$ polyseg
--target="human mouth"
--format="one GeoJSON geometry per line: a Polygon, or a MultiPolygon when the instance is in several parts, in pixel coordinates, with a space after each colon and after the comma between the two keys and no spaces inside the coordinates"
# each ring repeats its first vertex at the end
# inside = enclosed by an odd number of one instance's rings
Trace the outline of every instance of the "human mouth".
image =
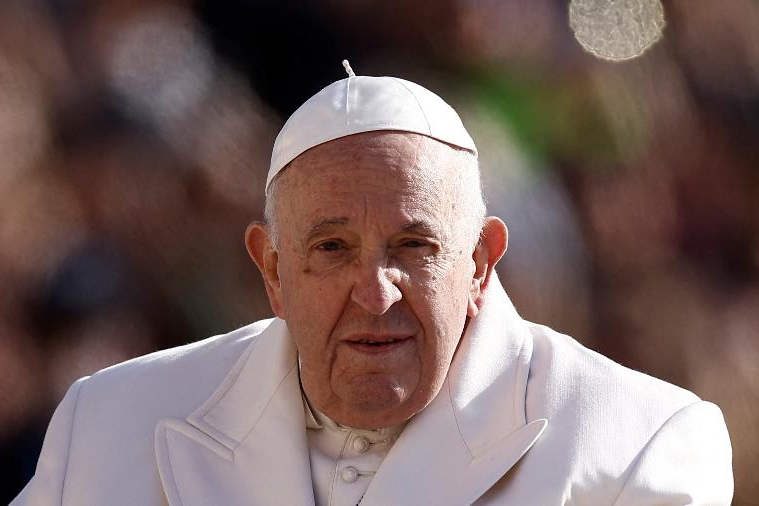
{"type": "Polygon", "coordinates": [[[350,348],[357,352],[375,354],[384,353],[394,351],[404,347],[413,341],[410,336],[355,336],[343,342],[350,348]]]}

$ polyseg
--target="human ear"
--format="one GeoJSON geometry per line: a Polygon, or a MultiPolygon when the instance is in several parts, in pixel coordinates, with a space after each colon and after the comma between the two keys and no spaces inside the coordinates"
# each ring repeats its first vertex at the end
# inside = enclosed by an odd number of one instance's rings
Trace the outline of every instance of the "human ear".
{"type": "Polygon", "coordinates": [[[268,226],[261,222],[255,222],[248,225],[245,235],[245,241],[247,250],[250,256],[255,263],[262,274],[266,290],[272,310],[276,316],[284,319],[284,314],[282,302],[281,285],[278,270],[278,253],[272,243],[268,226]]]}
{"type": "Polygon", "coordinates": [[[506,251],[508,244],[508,230],[504,222],[496,217],[487,217],[484,223],[480,239],[472,255],[476,267],[471,281],[467,313],[470,318],[477,315],[482,306],[484,298],[484,292],[487,287],[494,268],[506,251]]]}

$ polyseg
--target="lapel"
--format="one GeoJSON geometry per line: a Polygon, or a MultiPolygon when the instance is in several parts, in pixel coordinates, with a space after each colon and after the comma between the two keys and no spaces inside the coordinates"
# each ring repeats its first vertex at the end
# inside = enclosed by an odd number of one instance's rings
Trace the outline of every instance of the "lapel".
{"type": "Polygon", "coordinates": [[[473,503],[509,471],[539,438],[548,423],[543,419],[526,422],[525,398],[532,348],[532,337],[524,321],[519,317],[495,274],[487,291],[486,302],[478,316],[470,321],[453,362],[446,382],[438,395],[428,407],[411,420],[384,460],[361,502],[362,506],[397,504],[423,504],[456,505],[473,503]]]}
{"type": "MultiPolygon", "coordinates": [[[[396,504],[469,504],[475,501],[508,472],[539,438],[546,426],[547,420],[526,421],[525,397],[533,340],[526,326],[516,312],[496,276],[492,277],[480,315],[470,320],[443,387],[431,404],[409,422],[370,484],[361,504],[365,506],[396,504]]],[[[185,420],[163,419],[157,425],[155,439],[158,467],[166,496],[171,506],[261,504],[314,505],[302,399],[297,370],[297,355],[283,320],[276,319],[249,346],[214,394],[185,420]]]]}
{"type": "Polygon", "coordinates": [[[159,471],[168,502],[171,506],[261,504],[287,504],[310,505],[314,503],[306,438],[303,406],[298,377],[296,353],[283,321],[275,319],[267,329],[251,343],[217,390],[202,406],[184,420],[164,419],[159,422],[155,434],[156,453],[159,471]]]}

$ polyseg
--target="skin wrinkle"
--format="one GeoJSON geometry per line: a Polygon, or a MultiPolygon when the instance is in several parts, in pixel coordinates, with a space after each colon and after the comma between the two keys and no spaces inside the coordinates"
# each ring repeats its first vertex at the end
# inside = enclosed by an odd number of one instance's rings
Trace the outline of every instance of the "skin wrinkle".
{"type": "MultiPolygon", "coordinates": [[[[482,192],[478,165],[476,157],[468,151],[458,148],[454,148],[457,159],[447,162],[458,170],[456,175],[458,179],[453,187],[459,197],[464,197],[459,200],[470,205],[463,205],[464,214],[471,218],[473,240],[476,241],[480,239],[479,235],[482,227],[486,212],[484,196],[482,192]]],[[[292,163],[290,161],[270,183],[264,211],[265,222],[269,225],[273,244],[278,247],[279,226],[275,211],[279,184],[283,174],[292,163]]],[[[429,199],[424,203],[428,205],[435,205],[434,201],[429,199]]],[[[456,212],[455,199],[452,204],[452,213],[456,212]]],[[[419,190],[418,183],[413,189],[419,190]]],[[[352,161],[355,162],[355,155],[352,161]]],[[[413,167],[418,170],[418,166],[413,167]]]]}
{"type": "Polygon", "coordinates": [[[266,212],[274,229],[271,240],[264,225],[252,225],[247,234],[248,249],[262,271],[274,312],[286,321],[300,354],[302,386],[314,407],[340,423],[358,428],[381,428],[403,422],[425,407],[440,390],[467,319],[478,311],[481,289],[505,248],[505,226],[494,218],[485,225],[495,229],[492,245],[477,241],[483,221],[478,211],[457,215],[456,209],[478,210],[479,180],[474,156],[423,135],[393,132],[373,132],[341,138],[318,146],[298,156],[272,183],[266,212]],[[363,335],[404,339],[384,353],[363,353],[346,344],[345,339],[363,335]]]}

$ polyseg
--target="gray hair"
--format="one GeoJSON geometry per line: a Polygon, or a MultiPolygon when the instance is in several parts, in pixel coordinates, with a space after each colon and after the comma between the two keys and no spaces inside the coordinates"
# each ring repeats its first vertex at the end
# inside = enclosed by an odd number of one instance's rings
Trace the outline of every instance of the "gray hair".
{"type": "Polygon", "coordinates": [[[279,184],[282,172],[287,169],[286,165],[275,177],[270,183],[268,192],[265,199],[264,216],[264,220],[268,227],[269,235],[272,244],[275,250],[279,250],[279,237],[276,216],[276,203],[279,184]]]}
{"type": "MultiPolygon", "coordinates": [[[[471,152],[461,149],[456,149],[461,158],[462,170],[457,187],[459,188],[461,201],[469,203],[467,207],[470,211],[471,221],[471,244],[476,245],[480,241],[486,215],[486,205],[481,183],[480,170],[478,160],[471,152]]],[[[268,193],[265,200],[264,219],[268,227],[270,239],[274,248],[279,250],[279,233],[276,215],[276,205],[282,173],[287,169],[286,165],[270,183],[268,193]]]]}

